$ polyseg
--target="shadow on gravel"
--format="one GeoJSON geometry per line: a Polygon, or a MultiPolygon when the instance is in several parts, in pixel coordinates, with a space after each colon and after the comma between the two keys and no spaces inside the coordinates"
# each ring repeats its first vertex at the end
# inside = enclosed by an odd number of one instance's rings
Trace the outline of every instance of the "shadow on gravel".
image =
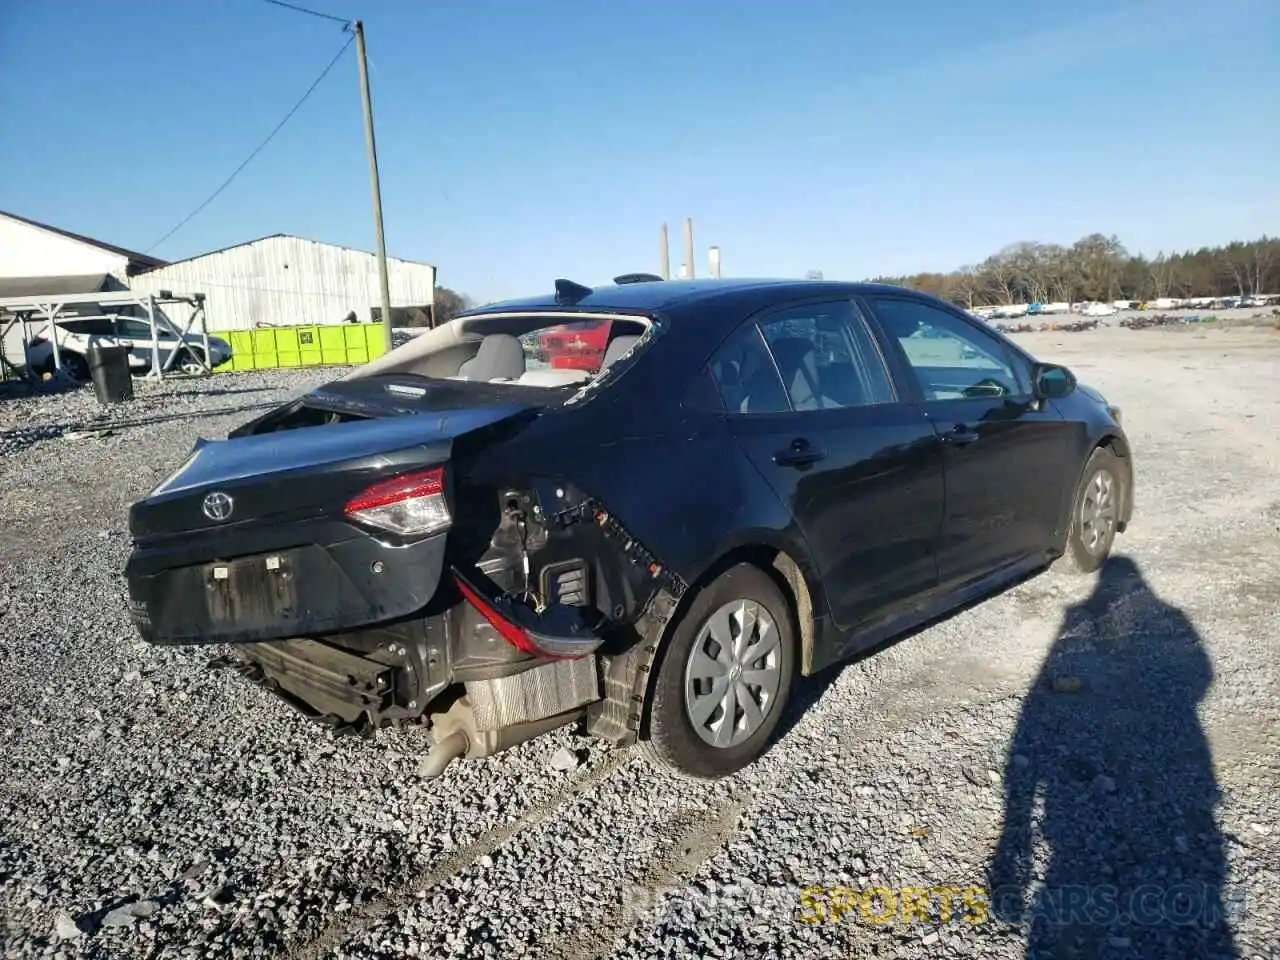
{"type": "Polygon", "coordinates": [[[1214,817],[1218,792],[1209,746],[1198,721],[1197,705],[1212,683],[1213,671],[1202,641],[1185,614],[1153,594],[1133,560],[1115,556],[1103,568],[1091,597],[1068,610],[1058,636],[1022,706],[1005,767],[1004,826],[988,875],[993,916],[1022,927],[1027,936],[1026,957],[1061,959],[1122,957],[1236,958],[1230,921],[1243,905],[1227,889],[1223,836],[1214,817]]]}
{"type": "Polygon", "coordinates": [[[205,409],[199,411],[108,419],[96,419],[71,423],[56,423],[37,426],[0,429],[0,458],[20,454],[36,443],[61,437],[69,441],[106,438],[131,429],[169,422],[246,414],[263,411],[279,405],[276,400],[261,403],[222,408],[205,409]]]}
{"type": "Polygon", "coordinates": [[[275,388],[263,387],[250,387],[229,389],[225,388],[207,389],[197,389],[178,394],[184,397],[213,397],[239,395],[269,392],[275,392],[275,388]]]}

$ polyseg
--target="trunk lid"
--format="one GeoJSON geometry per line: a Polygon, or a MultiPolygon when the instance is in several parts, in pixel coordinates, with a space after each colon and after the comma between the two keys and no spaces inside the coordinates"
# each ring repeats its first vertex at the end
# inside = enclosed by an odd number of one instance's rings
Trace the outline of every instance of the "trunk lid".
{"type": "Polygon", "coordinates": [[[137,541],[194,533],[211,528],[228,530],[261,521],[286,522],[340,513],[347,499],[371,483],[397,473],[448,462],[454,440],[472,432],[533,415],[537,408],[525,403],[504,403],[432,412],[384,404],[382,417],[374,416],[366,401],[362,415],[349,408],[348,414],[363,418],[290,429],[289,414],[343,406],[320,398],[319,407],[308,397],[281,412],[270,425],[272,414],[258,422],[271,432],[257,432],[221,440],[199,440],[186,461],[130,511],[130,531],[137,541]]]}
{"type": "Polygon", "coordinates": [[[432,390],[394,391],[353,384],[352,389],[329,387],[277,409],[219,441],[200,441],[179,469],[130,510],[130,528],[135,544],[126,568],[131,613],[142,635],[152,643],[233,643],[320,636],[358,629],[420,613],[435,595],[445,566],[446,548],[461,531],[457,523],[438,533],[405,537],[352,520],[343,510],[351,498],[390,476],[444,466],[444,496],[454,512],[453,470],[466,453],[461,444],[500,442],[503,433],[521,429],[547,403],[531,404],[514,397],[473,396],[469,405],[429,396],[432,390]]]}

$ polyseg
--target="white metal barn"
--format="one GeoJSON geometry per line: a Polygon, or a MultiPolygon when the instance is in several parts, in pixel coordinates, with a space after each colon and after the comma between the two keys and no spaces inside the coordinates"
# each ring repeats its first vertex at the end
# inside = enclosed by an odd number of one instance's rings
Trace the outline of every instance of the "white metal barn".
{"type": "MultiPolygon", "coordinates": [[[[138,272],[164,265],[165,261],[11,213],[0,211],[0,300],[39,303],[51,308],[63,302],[63,313],[93,314],[100,311],[100,307],[83,303],[66,306],[66,301],[76,295],[102,295],[117,291],[127,291],[130,280],[138,272]]],[[[0,377],[8,376],[10,368],[5,364],[25,365],[26,328],[9,308],[0,308],[0,377]]]]}
{"type": "Polygon", "coordinates": [[[109,244],[0,210],[0,297],[37,296],[124,290],[137,272],[165,265],[165,261],[109,244]]]}
{"type": "MultiPolygon", "coordinates": [[[[162,290],[196,292],[205,294],[208,329],[216,331],[250,329],[260,325],[282,326],[343,323],[353,316],[360,322],[372,322],[380,312],[381,299],[376,258],[372,253],[289,235],[277,234],[158,267],[130,278],[129,285],[134,292],[158,293],[162,290]]],[[[388,257],[387,263],[394,323],[402,323],[395,308],[429,310],[434,300],[436,268],[432,265],[388,257]]]]}

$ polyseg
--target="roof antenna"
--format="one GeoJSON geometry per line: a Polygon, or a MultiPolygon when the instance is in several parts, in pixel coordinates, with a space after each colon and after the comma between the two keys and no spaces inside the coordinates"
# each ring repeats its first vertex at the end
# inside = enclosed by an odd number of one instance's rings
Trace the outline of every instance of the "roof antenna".
{"type": "Polygon", "coordinates": [[[618,285],[648,282],[661,282],[663,278],[655,274],[640,272],[632,273],[623,274],[613,278],[613,282],[618,285]]]}
{"type": "Polygon", "coordinates": [[[556,303],[569,304],[575,303],[589,295],[593,292],[591,288],[564,278],[555,279],[556,303]]]}

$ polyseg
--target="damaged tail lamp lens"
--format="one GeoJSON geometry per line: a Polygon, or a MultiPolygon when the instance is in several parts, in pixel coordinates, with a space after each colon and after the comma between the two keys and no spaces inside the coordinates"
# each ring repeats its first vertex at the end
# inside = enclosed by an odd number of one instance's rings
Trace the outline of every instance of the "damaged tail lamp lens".
{"type": "Polygon", "coordinates": [[[449,528],[451,517],[444,493],[444,468],[440,466],[423,471],[403,474],[374,484],[350,500],[344,508],[344,514],[353,521],[387,530],[403,536],[419,536],[439,532],[449,528]]]}
{"type": "MultiPolygon", "coordinates": [[[[593,652],[601,646],[603,638],[590,630],[580,621],[562,622],[554,628],[557,632],[553,634],[538,631],[516,621],[515,617],[521,614],[507,601],[490,602],[455,569],[454,578],[464,598],[494,629],[505,641],[524,653],[550,659],[572,659],[581,657],[593,652]]],[[[526,609],[526,616],[534,614],[526,609]]]]}

